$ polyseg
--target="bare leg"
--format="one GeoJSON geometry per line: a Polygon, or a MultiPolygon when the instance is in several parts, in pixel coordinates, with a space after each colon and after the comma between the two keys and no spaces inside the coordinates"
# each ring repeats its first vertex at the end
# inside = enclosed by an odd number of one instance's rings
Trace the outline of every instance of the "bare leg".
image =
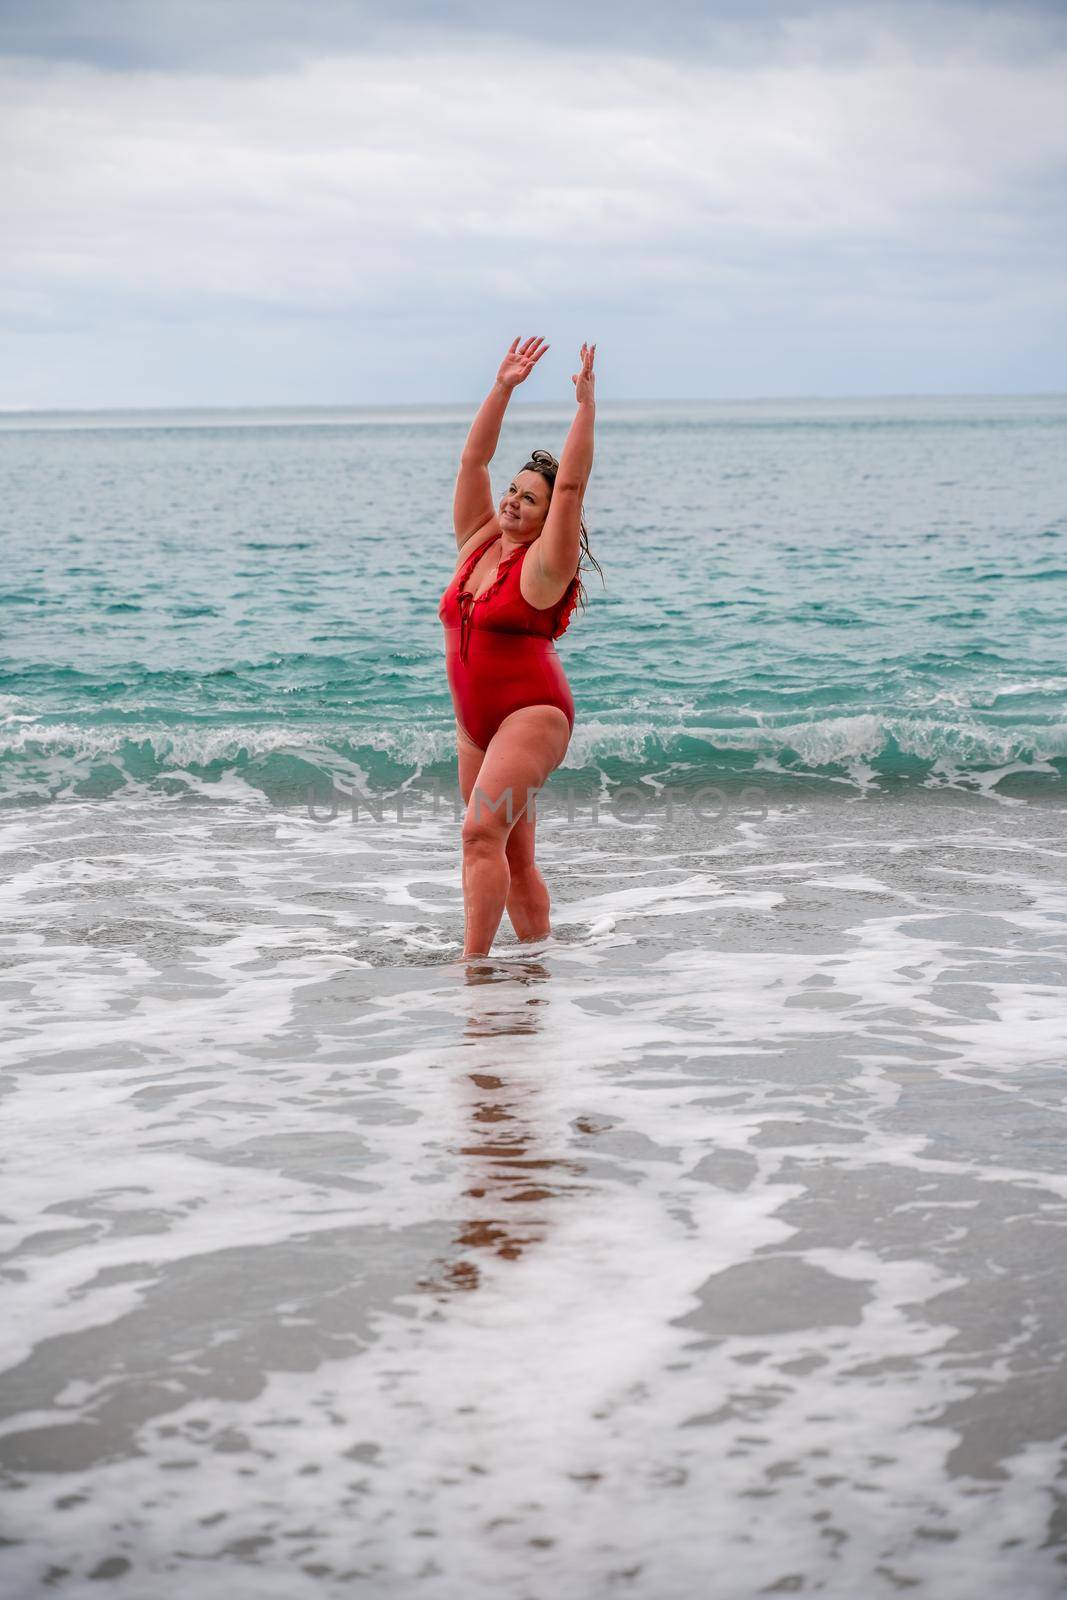
{"type": "MultiPolygon", "coordinates": [[[[497,932],[512,887],[506,847],[510,833],[525,810],[528,790],[540,788],[565,754],[570,735],[567,719],[557,706],[543,705],[522,708],[504,719],[485,752],[463,825],[463,880],[466,923],[464,957],[487,955],[497,932]],[[512,805],[509,819],[506,796],[510,790],[512,805]]],[[[529,926],[538,937],[547,923],[547,891],[541,883],[545,899],[539,908],[535,904],[529,926]],[[543,924],[536,919],[543,913],[543,924]]],[[[520,871],[519,916],[523,917],[524,895],[538,897],[538,881],[520,871]]]]}
{"type": "Polygon", "coordinates": [[[506,903],[507,912],[517,938],[521,941],[539,940],[550,935],[550,896],[545,881],[534,860],[534,843],[536,819],[532,805],[516,822],[507,840],[506,853],[510,874],[510,887],[506,903]]]}
{"type": "Polygon", "coordinates": [[[487,954],[498,929],[510,887],[510,872],[507,864],[503,838],[494,838],[489,831],[464,838],[462,875],[465,910],[464,956],[487,954]]]}

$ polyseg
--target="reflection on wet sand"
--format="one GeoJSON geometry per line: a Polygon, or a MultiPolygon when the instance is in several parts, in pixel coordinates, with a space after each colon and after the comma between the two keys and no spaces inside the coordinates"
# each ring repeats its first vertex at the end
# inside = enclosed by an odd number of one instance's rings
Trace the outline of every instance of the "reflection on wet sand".
{"type": "Polygon", "coordinates": [[[462,1038],[476,1053],[475,1067],[458,1078],[456,1086],[469,1136],[451,1149],[461,1162],[463,1209],[472,1201],[475,1214],[463,1217],[454,1239],[460,1255],[442,1264],[439,1273],[420,1281],[420,1287],[437,1293],[478,1288],[481,1274],[470,1252],[487,1252],[512,1261],[546,1238],[553,1221],[553,1203],[565,1195],[588,1191],[588,1186],[573,1181],[587,1171],[582,1163],[550,1154],[552,1133],[543,1109],[543,1095],[536,1077],[506,1072],[506,1062],[514,1066],[515,1052],[505,1041],[536,1036],[541,1030],[540,1010],[548,999],[524,991],[551,978],[550,970],[539,962],[494,960],[469,964],[466,976],[470,1002],[462,1038]]]}

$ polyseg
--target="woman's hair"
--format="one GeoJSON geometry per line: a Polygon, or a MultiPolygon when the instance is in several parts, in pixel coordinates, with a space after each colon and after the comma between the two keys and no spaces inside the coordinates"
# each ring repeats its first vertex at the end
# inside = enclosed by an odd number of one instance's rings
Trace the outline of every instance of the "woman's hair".
{"type": "MultiPolygon", "coordinates": [[[[548,484],[550,501],[560,463],[549,451],[542,449],[534,449],[530,458],[520,470],[538,472],[548,484]]],[[[589,562],[597,571],[604,582],[602,569],[590,549],[587,529],[583,510],[580,514],[580,540],[581,550],[578,575],[578,599],[583,611],[586,607],[586,593],[581,578],[582,556],[587,557],[589,562]]]]}

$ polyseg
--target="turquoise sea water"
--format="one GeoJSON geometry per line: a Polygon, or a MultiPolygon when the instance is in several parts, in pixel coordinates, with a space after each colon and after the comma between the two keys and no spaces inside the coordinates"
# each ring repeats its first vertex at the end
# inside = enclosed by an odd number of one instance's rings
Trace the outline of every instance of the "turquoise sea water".
{"type": "MultiPolygon", "coordinates": [[[[587,519],[606,583],[586,572],[589,605],[558,645],[579,709],[564,771],[578,785],[751,782],[877,788],[901,783],[1020,791],[1054,785],[1067,769],[1067,398],[602,405],[587,519]]],[[[449,501],[471,406],[353,411],[10,416],[0,426],[3,571],[0,587],[0,795],[7,804],[107,794],[259,791],[278,800],[322,784],[372,791],[454,778],[454,734],[436,606],[456,560],[449,501]]],[[[560,449],[569,413],[534,405],[512,410],[496,461],[497,480],[537,444],[560,449]]]]}

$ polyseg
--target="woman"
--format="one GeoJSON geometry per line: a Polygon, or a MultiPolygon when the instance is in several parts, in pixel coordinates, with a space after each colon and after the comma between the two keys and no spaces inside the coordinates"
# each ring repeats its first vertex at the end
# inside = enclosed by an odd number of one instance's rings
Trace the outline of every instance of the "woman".
{"type": "Polygon", "coordinates": [[[583,549],[594,566],[582,517],[582,501],[594,459],[594,346],[581,346],[581,371],[574,376],[577,410],[559,463],[546,451],[535,451],[494,509],[489,470],[510,396],[549,347],[541,338],[513,341],[492,389],[477,414],[462,453],[454,500],[454,523],[459,553],[456,571],[440,602],[439,615],[445,627],[446,665],[456,716],[460,788],[467,807],[462,833],[465,921],[464,958],[487,955],[506,908],[518,939],[534,941],[550,934],[549,893],[534,860],[535,815],[526,800],[564,759],[574,722],[574,702],[552,640],[564,631],[583,592],[577,569],[583,549]]]}

